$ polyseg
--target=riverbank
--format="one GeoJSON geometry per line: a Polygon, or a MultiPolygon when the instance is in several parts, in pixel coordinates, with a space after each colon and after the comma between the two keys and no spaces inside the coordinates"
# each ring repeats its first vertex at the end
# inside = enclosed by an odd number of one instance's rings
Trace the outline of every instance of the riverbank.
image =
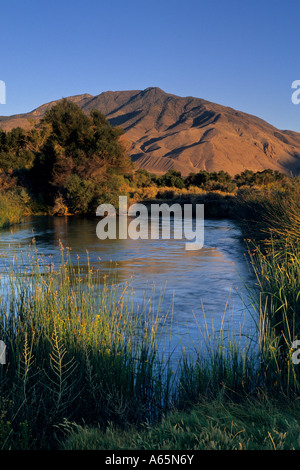
{"type": "Polygon", "coordinates": [[[0,192],[0,229],[7,228],[14,225],[19,224],[24,220],[24,218],[30,215],[44,215],[48,213],[48,209],[39,201],[30,196],[28,192],[22,187],[17,187],[13,189],[10,189],[4,192],[0,192]]]}
{"type": "Polygon", "coordinates": [[[217,191],[201,191],[197,192],[191,191],[182,191],[175,188],[171,189],[164,188],[158,192],[155,198],[145,198],[141,201],[147,206],[154,204],[168,204],[170,207],[174,204],[179,204],[182,206],[185,204],[191,204],[194,208],[198,204],[204,204],[205,218],[214,219],[220,219],[224,218],[229,219],[234,219],[236,214],[236,209],[235,205],[237,201],[236,195],[225,192],[217,191]]]}
{"type": "Polygon", "coordinates": [[[20,223],[24,217],[24,207],[22,203],[20,198],[14,193],[2,193],[0,196],[0,229],[9,227],[9,226],[20,223]]]}

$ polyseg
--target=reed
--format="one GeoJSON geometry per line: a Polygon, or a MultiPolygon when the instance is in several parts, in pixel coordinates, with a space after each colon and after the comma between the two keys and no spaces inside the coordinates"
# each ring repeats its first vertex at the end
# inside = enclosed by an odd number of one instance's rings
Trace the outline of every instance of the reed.
{"type": "Polygon", "coordinates": [[[244,212],[244,216],[241,221],[244,236],[247,240],[249,252],[249,258],[257,280],[257,285],[260,295],[256,307],[257,315],[259,319],[258,330],[261,354],[260,361],[264,384],[268,389],[271,395],[280,391],[286,394],[299,393],[299,385],[300,375],[299,366],[291,360],[293,342],[300,337],[300,221],[299,217],[300,209],[300,185],[298,179],[283,190],[277,190],[245,192],[239,200],[240,207],[244,212]]]}
{"type": "Polygon", "coordinates": [[[11,402],[9,410],[5,409],[7,420],[12,425],[10,438],[1,442],[5,449],[14,435],[14,443],[23,423],[28,423],[32,437],[31,445],[39,447],[54,445],[55,426],[66,418],[82,422],[107,424],[110,420],[121,426],[130,423],[138,424],[146,419],[158,419],[164,411],[163,404],[168,393],[169,382],[166,365],[161,363],[157,355],[157,340],[160,318],[149,305],[135,307],[129,292],[130,286],[119,286],[103,276],[88,263],[85,272],[78,266],[73,266],[63,253],[59,267],[48,265],[34,253],[25,274],[15,259],[10,265],[1,291],[7,294],[1,296],[0,317],[0,335],[7,347],[7,365],[1,366],[0,397],[11,402]]]}
{"type": "Polygon", "coordinates": [[[223,394],[229,395],[231,390],[247,395],[252,392],[256,382],[255,370],[252,366],[255,356],[250,347],[244,344],[244,338],[233,332],[230,338],[225,330],[200,333],[205,352],[196,345],[191,357],[183,351],[177,367],[171,362],[171,351],[159,352],[161,344],[169,344],[163,332],[166,315],[161,317],[159,307],[155,309],[150,300],[137,306],[128,284],[117,284],[111,276],[105,276],[87,262],[86,267],[73,262],[68,251],[62,247],[60,262],[55,266],[46,259],[40,258],[34,248],[29,259],[12,258],[2,283],[2,294],[0,304],[0,336],[7,346],[7,364],[0,369],[0,401],[3,419],[0,423],[0,429],[8,435],[1,440],[1,448],[55,448],[63,430],[61,424],[66,421],[105,428],[111,423],[121,429],[133,425],[138,428],[146,421],[154,425],[171,409],[187,409],[203,397],[217,397],[223,394]]]}

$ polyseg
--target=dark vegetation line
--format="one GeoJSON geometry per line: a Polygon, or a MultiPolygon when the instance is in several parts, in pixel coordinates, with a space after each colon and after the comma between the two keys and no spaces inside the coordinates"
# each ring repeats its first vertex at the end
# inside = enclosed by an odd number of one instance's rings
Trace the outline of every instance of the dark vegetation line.
{"type": "Polygon", "coordinates": [[[255,304],[257,311],[257,348],[240,349],[235,342],[225,345],[218,342],[206,360],[197,349],[192,359],[183,356],[176,371],[157,357],[158,323],[157,313],[145,308],[137,315],[125,292],[119,292],[117,284],[109,285],[91,268],[86,272],[71,264],[63,250],[61,266],[56,271],[33,251],[30,270],[20,277],[18,259],[8,270],[0,301],[0,336],[7,346],[7,364],[0,366],[0,449],[118,448],[198,449],[299,448],[299,392],[300,366],[292,361],[293,341],[300,337],[300,254],[300,186],[298,178],[290,178],[268,170],[256,173],[247,171],[232,179],[225,172],[213,173],[201,172],[183,179],[178,172],[171,171],[158,178],[143,171],[133,172],[118,130],[110,127],[105,118],[96,111],[87,117],[74,105],[64,101],[49,111],[41,123],[31,131],[14,130],[0,135],[1,198],[0,206],[9,220],[11,211],[18,206],[30,213],[92,213],[99,203],[115,201],[126,187],[132,199],[165,198],[199,197],[213,192],[234,198],[234,213],[240,224],[260,292],[260,300],[255,304]]]}

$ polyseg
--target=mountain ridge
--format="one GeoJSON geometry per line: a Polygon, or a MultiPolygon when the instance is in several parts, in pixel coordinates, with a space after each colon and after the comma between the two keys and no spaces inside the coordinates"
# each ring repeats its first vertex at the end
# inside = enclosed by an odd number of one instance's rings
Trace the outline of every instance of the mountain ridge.
{"type": "MultiPolygon", "coordinates": [[[[288,130],[280,130],[258,117],[193,96],[182,97],[167,93],[157,87],[149,87],[143,90],[106,91],[95,96],[88,94],[75,95],[67,98],[88,113],[93,109],[97,109],[104,114],[113,126],[121,126],[124,130],[124,136],[128,143],[128,150],[136,168],[143,168],[153,173],[162,174],[172,168],[179,170],[184,176],[200,170],[213,171],[223,170],[233,175],[245,170],[261,171],[268,168],[286,173],[298,174],[300,170],[300,133],[288,130]]],[[[7,131],[18,126],[28,129],[42,118],[48,109],[60,101],[59,99],[39,106],[30,112],[11,116],[0,116],[0,128],[7,131]]]]}

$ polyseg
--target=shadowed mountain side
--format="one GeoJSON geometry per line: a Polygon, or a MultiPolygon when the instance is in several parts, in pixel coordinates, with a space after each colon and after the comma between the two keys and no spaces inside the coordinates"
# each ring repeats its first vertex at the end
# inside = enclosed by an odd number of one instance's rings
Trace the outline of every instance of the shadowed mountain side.
{"type": "MultiPolygon", "coordinates": [[[[224,170],[234,175],[246,169],[258,171],[268,168],[286,173],[298,174],[300,170],[300,134],[292,131],[281,131],[259,118],[233,109],[193,97],[181,97],[166,93],[159,88],[151,87],[141,91],[137,90],[127,91],[106,92],[93,96],[86,94],[67,98],[76,103],[88,114],[94,108],[105,114],[113,126],[121,126],[124,130],[126,139],[129,144],[129,152],[137,168],[144,168],[151,172],[158,174],[164,173],[171,168],[179,169],[184,175],[201,170],[214,171],[224,170]]],[[[28,129],[42,118],[47,110],[58,101],[43,105],[30,113],[0,118],[0,127],[6,131],[18,126],[28,129]]]]}

